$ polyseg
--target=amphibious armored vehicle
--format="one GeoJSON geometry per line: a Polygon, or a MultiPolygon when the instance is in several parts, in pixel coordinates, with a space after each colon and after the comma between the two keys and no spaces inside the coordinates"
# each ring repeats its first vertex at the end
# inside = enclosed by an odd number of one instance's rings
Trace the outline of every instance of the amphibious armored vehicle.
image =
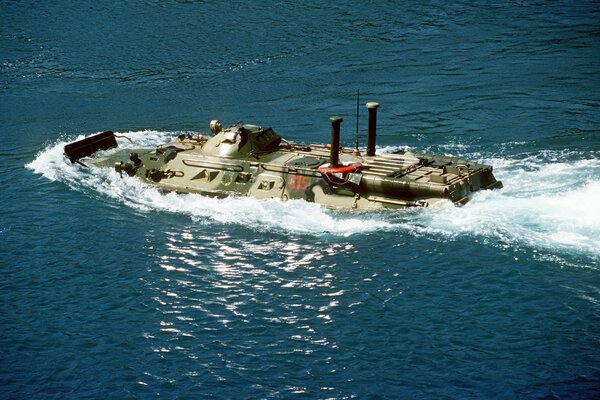
{"type": "Polygon", "coordinates": [[[359,209],[425,207],[441,200],[450,201],[458,205],[466,203],[471,193],[484,189],[502,188],[502,183],[496,180],[490,166],[453,157],[407,152],[376,154],[376,121],[378,104],[370,101],[367,105],[369,115],[366,153],[362,154],[359,150],[340,147],[340,117],[331,117],[331,143],[303,145],[286,141],[272,129],[240,123],[224,128],[219,121],[213,120],[210,125],[213,136],[181,135],[171,143],[161,144],[154,149],[124,150],[86,160],[98,151],[118,147],[114,132],[109,131],[66,145],[64,151],[67,158],[80,164],[91,163],[97,166],[112,166],[123,176],[136,177],[155,185],[164,190],[224,197],[229,195],[250,196],[257,198],[300,199],[317,203],[329,208],[346,209],[359,209]]]}

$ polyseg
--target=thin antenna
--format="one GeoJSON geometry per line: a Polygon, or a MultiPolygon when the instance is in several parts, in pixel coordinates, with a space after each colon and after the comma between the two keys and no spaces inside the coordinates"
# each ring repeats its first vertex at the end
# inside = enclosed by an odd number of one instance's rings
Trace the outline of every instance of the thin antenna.
{"type": "Polygon", "coordinates": [[[355,149],[354,153],[355,155],[359,155],[360,154],[359,149],[359,104],[360,92],[358,88],[357,92],[356,107],[356,136],[355,149]]]}

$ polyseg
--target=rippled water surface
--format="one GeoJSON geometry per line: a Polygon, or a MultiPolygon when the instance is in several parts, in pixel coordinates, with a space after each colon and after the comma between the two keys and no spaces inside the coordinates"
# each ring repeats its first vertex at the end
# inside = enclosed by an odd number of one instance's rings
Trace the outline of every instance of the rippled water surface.
{"type": "MultiPolygon", "coordinates": [[[[0,397],[13,399],[180,398],[303,398],[318,399],[369,398],[594,399],[600,392],[600,6],[596,1],[515,2],[302,2],[138,1],[116,2],[4,2],[0,2],[0,169],[3,205],[0,215],[0,397]],[[304,202],[167,194],[103,168],[84,169],[63,159],[62,148],[68,142],[109,128],[149,147],[184,133],[204,133],[211,119],[269,125],[289,140],[310,144],[328,140],[330,115],[343,115],[342,143],[354,145],[355,95],[360,88],[362,101],[379,101],[378,152],[409,150],[455,155],[494,165],[496,176],[504,182],[503,190],[479,193],[463,208],[446,205],[418,211],[362,213],[335,212],[304,202]]],[[[364,109],[360,137],[364,143],[364,109]]],[[[135,146],[121,139],[120,147],[135,146]]]]}

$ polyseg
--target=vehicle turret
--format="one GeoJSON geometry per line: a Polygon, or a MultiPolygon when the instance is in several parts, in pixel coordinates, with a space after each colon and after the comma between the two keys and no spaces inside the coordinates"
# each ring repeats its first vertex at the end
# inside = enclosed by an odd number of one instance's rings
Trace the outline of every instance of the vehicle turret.
{"type": "Polygon", "coordinates": [[[229,158],[246,158],[269,152],[275,151],[279,148],[282,138],[270,128],[263,128],[255,125],[241,124],[237,124],[224,129],[218,129],[215,135],[209,138],[202,147],[202,155],[229,158]]]}

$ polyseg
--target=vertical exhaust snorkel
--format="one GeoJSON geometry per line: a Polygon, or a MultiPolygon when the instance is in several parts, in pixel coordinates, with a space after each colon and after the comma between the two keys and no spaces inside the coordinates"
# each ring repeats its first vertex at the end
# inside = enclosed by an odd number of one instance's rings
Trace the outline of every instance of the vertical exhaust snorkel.
{"type": "Polygon", "coordinates": [[[339,165],[339,158],[340,136],[340,125],[343,120],[342,118],[337,116],[330,117],[331,125],[331,132],[330,155],[330,167],[335,167],[339,165]]]}
{"type": "Polygon", "coordinates": [[[365,104],[368,109],[368,128],[367,147],[367,151],[366,155],[371,157],[375,156],[376,136],[377,114],[377,108],[379,107],[379,103],[375,102],[369,102],[365,104]]]}

